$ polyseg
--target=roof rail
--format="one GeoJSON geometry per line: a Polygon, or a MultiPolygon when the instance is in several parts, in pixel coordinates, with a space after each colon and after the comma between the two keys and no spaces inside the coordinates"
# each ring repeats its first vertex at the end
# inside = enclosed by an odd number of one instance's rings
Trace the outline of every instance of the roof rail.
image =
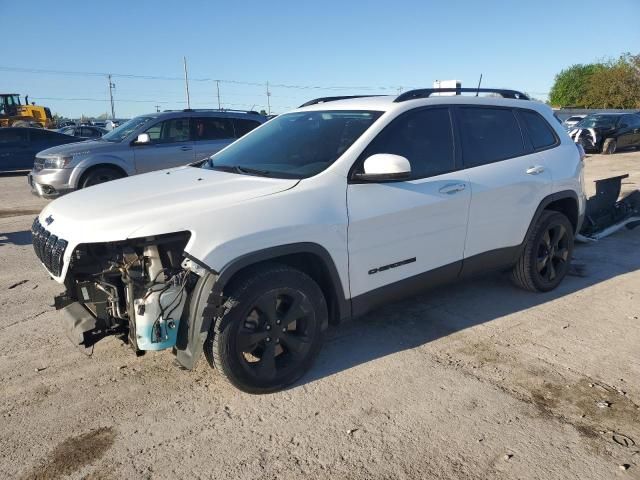
{"type": "Polygon", "coordinates": [[[495,93],[500,95],[504,98],[527,100],[530,100],[526,94],[515,90],[488,88],[426,88],[407,91],[398,96],[394,101],[396,103],[414,99],[427,98],[436,93],[451,93],[455,92],[457,96],[463,93],[495,93]]]}
{"type": "Polygon", "coordinates": [[[242,110],[228,109],[224,108],[218,109],[210,108],[208,109],[166,109],[162,112],[221,112],[242,113],[253,114],[258,115],[262,115],[258,112],[253,110],[242,110]]]}
{"type": "Polygon", "coordinates": [[[342,96],[322,97],[311,100],[297,107],[300,108],[312,105],[334,101],[347,99],[358,98],[370,97],[381,96],[379,95],[351,95],[347,96],[342,96]]]}

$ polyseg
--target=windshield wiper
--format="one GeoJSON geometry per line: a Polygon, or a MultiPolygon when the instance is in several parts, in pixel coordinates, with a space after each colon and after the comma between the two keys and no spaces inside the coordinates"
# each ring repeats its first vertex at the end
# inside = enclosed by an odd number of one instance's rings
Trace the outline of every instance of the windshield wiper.
{"type": "Polygon", "coordinates": [[[242,166],[238,165],[234,166],[222,165],[216,165],[210,162],[210,168],[230,172],[242,174],[246,174],[264,176],[269,176],[270,172],[266,170],[256,169],[242,166]]]}
{"type": "Polygon", "coordinates": [[[271,173],[270,172],[266,170],[257,169],[241,166],[235,166],[236,171],[241,172],[239,173],[258,175],[263,176],[267,176],[271,173]]]}

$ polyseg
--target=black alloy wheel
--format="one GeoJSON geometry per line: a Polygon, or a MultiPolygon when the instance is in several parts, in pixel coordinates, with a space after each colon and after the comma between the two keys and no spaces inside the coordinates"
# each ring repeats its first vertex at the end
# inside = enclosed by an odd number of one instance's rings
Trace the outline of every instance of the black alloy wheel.
{"type": "Polygon", "coordinates": [[[281,389],[299,379],[311,366],[321,347],[323,331],[328,324],[327,305],[322,291],[316,282],[304,272],[287,266],[273,263],[251,269],[233,281],[225,291],[226,302],[223,306],[224,314],[215,320],[204,347],[205,354],[211,364],[232,384],[245,392],[254,393],[267,393],[281,389]]]}
{"type": "Polygon", "coordinates": [[[538,244],[538,248],[536,266],[537,271],[541,278],[550,283],[554,282],[558,275],[563,273],[567,268],[569,257],[569,234],[563,224],[552,224],[541,237],[538,244]]]}
{"type": "Polygon", "coordinates": [[[308,353],[314,341],[315,324],[312,303],[301,291],[289,288],[282,288],[266,292],[256,299],[255,303],[246,310],[246,314],[242,327],[238,330],[236,347],[239,359],[248,374],[258,380],[271,381],[276,378],[284,376],[291,371],[297,369],[308,353]]]}
{"type": "Polygon", "coordinates": [[[535,224],[525,243],[522,253],[512,271],[512,280],[518,286],[529,291],[545,292],[555,289],[568,273],[572,256],[574,244],[574,235],[573,226],[565,214],[556,211],[544,210],[535,224]]]}

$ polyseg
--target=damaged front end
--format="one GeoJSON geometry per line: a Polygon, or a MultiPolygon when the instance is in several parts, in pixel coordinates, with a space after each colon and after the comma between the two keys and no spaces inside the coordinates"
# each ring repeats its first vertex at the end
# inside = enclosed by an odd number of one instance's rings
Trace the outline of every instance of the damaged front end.
{"type": "Polygon", "coordinates": [[[585,151],[599,151],[602,147],[603,138],[602,134],[598,129],[592,128],[573,128],[568,133],[571,139],[577,144],[581,145],[585,151]]]}
{"type": "Polygon", "coordinates": [[[159,350],[175,347],[181,318],[188,298],[198,278],[186,265],[183,253],[190,236],[188,232],[171,234],[116,242],[78,245],[73,251],[65,280],[66,292],[55,298],[55,308],[64,310],[66,333],[74,344],[90,351],[95,343],[106,336],[115,335],[131,345],[134,351],[139,354],[148,350],[159,350]]]}

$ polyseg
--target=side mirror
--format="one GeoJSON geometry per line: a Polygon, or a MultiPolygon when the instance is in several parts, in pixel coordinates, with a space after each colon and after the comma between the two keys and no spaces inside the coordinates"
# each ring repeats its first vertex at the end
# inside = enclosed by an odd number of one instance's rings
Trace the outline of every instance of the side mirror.
{"type": "Polygon", "coordinates": [[[144,144],[148,144],[151,142],[149,134],[145,133],[140,133],[142,134],[139,134],[134,142],[134,144],[139,145],[144,144]]]}
{"type": "Polygon", "coordinates": [[[409,179],[411,175],[411,166],[409,160],[402,156],[391,154],[374,154],[366,159],[363,166],[364,172],[355,174],[354,178],[361,181],[372,182],[399,181],[409,179]]]}

